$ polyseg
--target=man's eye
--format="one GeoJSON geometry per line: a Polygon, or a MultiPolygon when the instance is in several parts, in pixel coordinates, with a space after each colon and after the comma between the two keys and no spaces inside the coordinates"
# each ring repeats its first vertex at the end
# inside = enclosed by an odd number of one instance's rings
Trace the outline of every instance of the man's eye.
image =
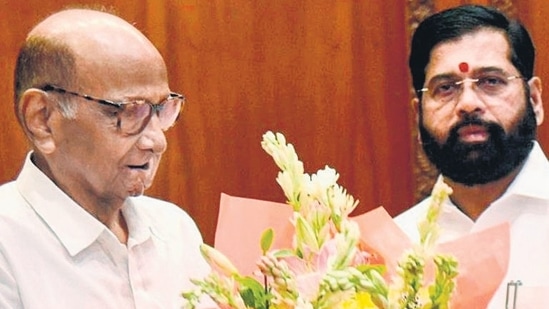
{"type": "Polygon", "coordinates": [[[458,87],[455,82],[451,81],[453,82],[446,82],[438,84],[434,87],[434,94],[441,95],[445,95],[453,93],[458,87]]]}
{"type": "Polygon", "coordinates": [[[488,77],[483,77],[479,78],[478,83],[481,86],[494,86],[505,85],[506,81],[502,78],[497,76],[486,76],[488,77]]]}
{"type": "Polygon", "coordinates": [[[116,118],[117,118],[122,110],[120,107],[112,106],[105,106],[103,110],[103,112],[107,117],[116,118]]]}

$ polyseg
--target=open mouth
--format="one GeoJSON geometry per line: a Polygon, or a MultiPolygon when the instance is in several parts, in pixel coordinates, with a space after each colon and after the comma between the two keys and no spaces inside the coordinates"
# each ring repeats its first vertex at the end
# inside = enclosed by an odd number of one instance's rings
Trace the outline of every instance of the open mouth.
{"type": "Polygon", "coordinates": [[[129,165],[127,166],[131,169],[133,169],[148,170],[150,166],[149,162],[144,164],[140,165],[129,165]]]}

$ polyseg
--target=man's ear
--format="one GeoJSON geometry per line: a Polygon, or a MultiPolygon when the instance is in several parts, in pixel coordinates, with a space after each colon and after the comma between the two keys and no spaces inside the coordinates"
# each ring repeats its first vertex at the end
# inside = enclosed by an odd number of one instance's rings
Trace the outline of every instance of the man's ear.
{"type": "Polygon", "coordinates": [[[536,121],[538,126],[542,124],[544,119],[544,112],[542,98],[542,85],[540,77],[533,76],[528,82],[530,90],[530,105],[531,103],[536,117],[536,121]]]}
{"type": "Polygon", "coordinates": [[[52,153],[55,149],[55,143],[53,138],[50,119],[53,112],[54,105],[49,100],[46,93],[44,91],[37,89],[27,89],[20,98],[19,107],[19,111],[25,132],[36,149],[43,153],[52,153]]]}
{"type": "Polygon", "coordinates": [[[419,110],[420,106],[419,105],[420,103],[418,98],[416,97],[414,97],[411,101],[411,105],[413,112],[415,116],[416,125],[419,125],[419,110]]]}
{"type": "Polygon", "coordinates": [[[419,131],[419,121],[420,104],[420,100],[416,97],[414,97],[411,101],[411,107],[415,116],[416,128],[418,128],[417,136],[417,140],[420,145],[421,143],[421,139],[419,131]]]}

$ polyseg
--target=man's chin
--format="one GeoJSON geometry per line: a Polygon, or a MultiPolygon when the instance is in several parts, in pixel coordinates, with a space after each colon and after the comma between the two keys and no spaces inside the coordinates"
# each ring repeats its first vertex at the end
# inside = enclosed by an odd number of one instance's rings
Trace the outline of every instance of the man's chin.
{"type": "Polygon", "coordinates": [[[464,161],[467,162],[475,162],[479,160],[484,157],[485,157],[485,153],[481,150],[477,149],[474,149],[467,152],[464,157],[464,161]]]}
{"type": "Polygon", "coordinates": [[[129,193],[129,196],[134,197],[140,196],[144,194],[144,188],[138,189],[139,188],[135,188],[127,193],[129,193]]]}
{"type": "Polygon", "coordinates": [[[133,182],[133,183],[128,186],[128,190],[127,191],[129,196],[135,197],[143,195],[145,190],[151,185],[149,183],[148,185],[140,179],[133,182]]]}
{"type": "Polygon", "coordinates": [[[144,194],[144,190],[134,190],[129,192],[129,196],[133,197],[137,197],[140,196],[144,194]]]}

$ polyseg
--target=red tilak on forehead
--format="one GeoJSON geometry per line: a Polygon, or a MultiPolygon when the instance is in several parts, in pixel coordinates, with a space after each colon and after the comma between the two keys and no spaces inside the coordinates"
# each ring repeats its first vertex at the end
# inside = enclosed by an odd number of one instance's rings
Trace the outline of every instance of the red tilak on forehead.
{"type": "Polygon", "coordinates": [[[460,72],[465,73],[469,71],[469,67],[468,63],[464,62],[461,62],[458,67],[459,67],[460,72]]]}

